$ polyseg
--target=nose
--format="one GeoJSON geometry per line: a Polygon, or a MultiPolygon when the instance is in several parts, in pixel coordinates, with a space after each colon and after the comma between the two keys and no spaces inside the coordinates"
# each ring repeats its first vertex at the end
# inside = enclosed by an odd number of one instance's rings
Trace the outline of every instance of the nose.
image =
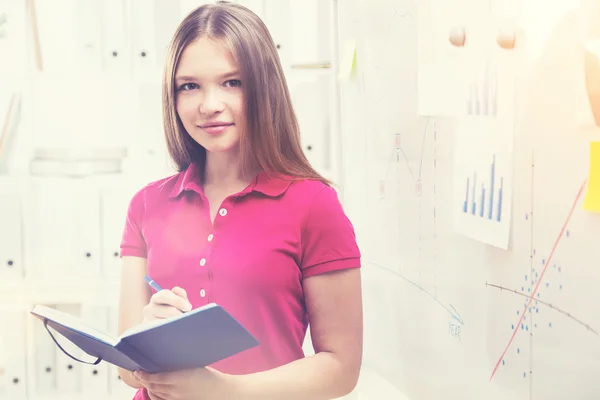
{"type": "Polygon", "coordinates": [[[199,112],[203,114],[209,115],[217,113],[223,111],[224,105],[222,100],[217,89],[207,89],[204,93],[200,100],[199,107],[199,112]]]}

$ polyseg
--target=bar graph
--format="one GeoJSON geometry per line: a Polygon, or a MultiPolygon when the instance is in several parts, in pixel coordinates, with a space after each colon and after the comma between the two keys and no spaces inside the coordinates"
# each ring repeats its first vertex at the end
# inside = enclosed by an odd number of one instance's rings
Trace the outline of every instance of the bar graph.
{"type": "Polygon", "coordinates": [[[497,116],[498,100],[498,70],[496,65],[491,62],[486,62],[482,75],[475,75],[475,79],[468,85],[468,93],[466,109],[467,116],[497,116]]]}
{"type": "Polygon", "coordinates": [[[465,117],[459,121],[455,135],[454,180],[454,193],[452,210],[455,231],[471,239],[504,249],[508,248],[512,215],[513,157],[513,145],[514,125],[512,119],[503,116],[496,118],[465,117]]]}
{"type": "Polygon", "coordinates": [[[487,189],[484,181],[478,182],[477,177],[477,172],[473,173],[472,177],[466,177],[465,197],[462,209],[465,214],[469,213],[473,216],[481,218],[485,218],[491,221],[501,222],[502,216],[503,187],[504,183],[504,178],[500,176],[498,188],[495,187],[496,183],[496,157],[494,154],[490,165],[489,186],[487,189]],[[496,191],[497,190],[496,204],[494,203],[496,191]],[[486,189],[488,196],[486,203],[486,189]],[[475,196],[479,190],[479,196],[475,196]]]}

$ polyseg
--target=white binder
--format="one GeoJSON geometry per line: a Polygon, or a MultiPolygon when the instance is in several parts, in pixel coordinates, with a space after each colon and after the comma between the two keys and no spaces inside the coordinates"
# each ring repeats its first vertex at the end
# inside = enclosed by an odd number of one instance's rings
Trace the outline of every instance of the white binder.
{"type": "Polygon", "coordinates": [[[0,320],[10,322],[0,325],[0,399],[13,399],[18,400],[25,399],[27,395],[26,357],[25,312],[19,309],[0,309],[0,320]]]}
{"type": "Polygon", "coordinates": [[[263,20],[268,28],[272,36],[275,43],[278,47],[278,51],[284,70],[289,69],[292,63],[292,33],[289,24],[291,18],[290,1],[288,0],[278,0],[276,1],[270,1],[266,7],[264,7],[265,13],[263,20]]]}
{"type": "Polygon", "coordinates": [[[76,52],[79,70],[85,75],[98,74],[102,72],[102,33],[101,28],[103,1],[91,0],[77,0],[74,5],[75,7],[75,29],[77,33],[76,46],[76,52]]]}
{"type": "Polygon", "coordinates": [[[28,200],[26,218],[26,263],[33,266],[31,276],[36,279],[54,278],[66,274],[73,278],[87,278],[100,277],[100,219],[99,192],[82,182],[74,179],[62,178],[33,178],[28,200]]]}
{"type": "MultiPolygon", "coordinates": [[[[82,363],[76,361],[67,356],[54,342],[53,347],[56,354],[56,388],[59,393],[66,394],[80,393],[82,390],[82,363]]],[[[87,360],[92,358],[90,357],[86,358],[82,351],[74,344],[51,329],[50,329],[58,343],[72,356],[77,358],[87,360]]],[[[81,306],[77,304],[63,304],[54,306],[56,309],[76,316],[81,316],[81,306]]]]}
{"type": "Polygon", "coordinates": [[[288,21],[291,25],[292,39],[290,43],[291,49],[291,55],[290,59],[293,64],[303,64],[330,61],[322,58],[322,54],[319,54],[319,42],[329,46],[329,30],[321,31],[317,23],[319,15],[318,12],[328,10],[319,10],[318,3],[321,3],[328,7],[330,2],[319,0],[289,0],[290,8],[290,14],[295,16],[288,21]]]}
{"type": "Polygon", "coordinates": [[[23,248],[23,228],[21,195],[17,193],[4,193],[0,192],[0,280],[3,284],[13,280],[22,279],[24,275],[23,248]]]}
{"type": "Polygon", "coordinates": [[[120,246],[126,221],[128,207],[135,190],[140,189],[132,184],[128,185],[124,183],[112,186],[104,190],[101,195],[101,227],[102,235],[101,239],[102,247],[101,251],[102,263],[102,276],[112,282],[118,282],[121,275],[122,265],[120,255],[120,246]]]}
{"type": "Polygon", "coordinates": [[[101,235],[100,220],[100,194],[99,190],[82,184],[82,187],[77,188],[72,192],[73,206],[73,214],[71,220],[74,226],[74,246],[73,251],[74,271],[77,277],[94,278],[99,278],[101,275],[101,264],[100,239],[101,235]]]}
{"type": "MultiPolygon", "coordinates": [[[[85,392],[104,398],[108,396],[108,368],[109,364],[101,361],[98,365],[80,364],[82,377],[82,385],[85,392]]],[[[108,330],[108,306],[100,304],[82,304],[82,318],[92,326],[102,331],[108,330]]],[[[82,360],[88,362],[94,362],[94,359],[87,355],[83,355],[82,360]]]]}
{"type": "Polygon", "coordinates": [[[330,76],[322,74],[316,74],[312,76],[296,77],[290,80],[290,90],[294,106],[297,116],[301,133],[301,141],[304,152],[311,163],[316,169],[321,171],[331,168],[329,155],[331,151],[329,141],[330,133],[330,122],[329,101],[330,87],[329,82],[330,76]]]}
{"type": "Polygon", "coordinates": [[[154,0],[154,17],[156,53],[156,61],[159,69],[162,69],[165,63],[167,50],[169,45],[178,26],[182,20],[179,2],[171,0],[154,0]]]}
{"type": "Polygon", "coordinates": [[[157,58],[156,49],[154,38],[155,29],[154,22],[154,5],[152,1],[144,0],[131,0],[131,14],[132,54],[133,78],[137,81],[153,81],[160,82],[160,70],[156,62],[157,58]]]}
{"type": "Polygon", "coordinates": [[[74,237],[72,220],[73,216],[72,198],[64,179],[34,178],[31,182],[26,200],[25,217],[25,258],[26,264],[32,266],[28,275],[37,280],[59,277],[73,273],[73,247],[74,237]]]}
{"type": "Polygon", "coordinates": [[[101,18],[102,34],[102,55],[103,71],[114,76],[128,77],[131,73],[131,59],[129,25],[126,0],[104,0],[101,2],[95,2],[102,6],[101,18]]]}
{"type": "Polygon", "coordinates": [[[35,381],[34,394],[37,396],[55,392],[57,387],[56,382],[56,360],[55,345],[42,323],[32,325],[33,335],[32,333],[33,342],[31,346],[34,373],[33,377],[35,381]]]}

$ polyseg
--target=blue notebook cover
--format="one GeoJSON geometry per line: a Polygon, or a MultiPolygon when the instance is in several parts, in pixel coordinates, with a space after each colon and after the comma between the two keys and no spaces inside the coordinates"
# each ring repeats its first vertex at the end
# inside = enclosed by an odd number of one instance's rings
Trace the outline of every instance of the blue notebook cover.
{"type": "MultiPolygon", "coordinates": [[[[260,343],[232,316],[222,307],[213,303],[178,316],[134,327],[115,338],[92,327],[79,318],[43,305],[36,305],[30,313],[60,334],[91,356],[130,371],[143,370],[152,373],[173,371],[182,369],[204,367],[256,346],[260,343]]],[[[52,332],[48,330],[55,340],[52,332]]]]}

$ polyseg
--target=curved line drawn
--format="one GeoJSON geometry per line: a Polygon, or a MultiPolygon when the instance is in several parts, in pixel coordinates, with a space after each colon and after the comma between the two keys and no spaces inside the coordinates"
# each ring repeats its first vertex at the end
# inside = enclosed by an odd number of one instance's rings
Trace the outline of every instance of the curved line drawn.
{"type": "Polygon", "coordinates": [[[441,302],[437,297],[426,290],[426,289],[415,282],[405,277],[401,274],[375,262],[367,261],[370,265],[384,270],[397,276],[415,287],[428,296],[450,314],[451,318],[461,325],[465,325],[464,321],[456,309],[453,305],[449,303],[448,306],[441,302]]]}
{"type": "MultiPolygon", "coordinates": [[[[559,308],[550,303],[543,301],[539,299],[536,299],[537,302],[546,306],[566,316],[584,327],[588,330],[595,334],[595,335],[600,336],[599,333],[588,324],[585,323],[574,316],[570,313],[559,308]]],[[[492,284],[486,282],[486,286],[496,288],[502,290],[500,291],[505,291],[513,293],[517,295],[525,297],[529,297],[529,295],[498,285],[492,284]]]]}

